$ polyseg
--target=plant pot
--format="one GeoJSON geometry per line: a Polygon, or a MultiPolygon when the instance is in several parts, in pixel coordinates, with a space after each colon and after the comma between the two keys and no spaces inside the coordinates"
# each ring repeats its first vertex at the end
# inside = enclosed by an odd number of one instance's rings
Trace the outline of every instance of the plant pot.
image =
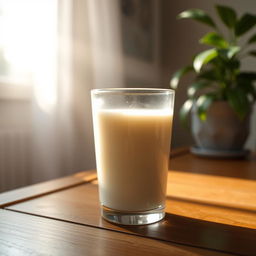
{"type": "Polygon", "coordinates": [[[195,141],[198,147],[209,150],[232,151],[238,151],[243,149],[244,145],[249,134],[250,117],[249,113],[247,117],[242,120],[240,120],[236,114],[230,106],[226,101],[215,101],[209,108],[207,112],[207,119],[203,122],[198,116],[196,107],[193,107],[192,114],[192,133],[195,141]]]}

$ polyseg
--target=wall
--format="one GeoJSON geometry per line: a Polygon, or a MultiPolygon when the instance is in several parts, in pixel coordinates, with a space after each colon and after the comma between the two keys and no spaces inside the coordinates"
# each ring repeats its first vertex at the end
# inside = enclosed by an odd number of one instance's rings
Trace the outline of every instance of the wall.
{"type": "Polygon", "coordinates": [[[26,185],[32,182],[31,163],[31,135],[31,102],[28,100],[23,100],[7,99],[0,99],[0,170],[0,192],[22,186],[26,185]]]}
{"type": "Polygon", "coordinates": [[[133,9],[132,13],[129,15],[125,15],[124,11],[121,7],[121,17],[119,26],[121,27],[122,55],[124,72],[123,72],[125,84],[126,87],[162,87],[161,80],[161,31],[161,1],[149,0],[145,1],[137,0],[132,1],[127,1],[127,3],[132,3],[133,9]],[[126,52],[128,47],[128,53],[126,52]]]}
{"type": "MultiPolygon", "coordinates": [[[[176,17],[180,12],[190,8],[201,8],[203,9],[215,17],[214,8],[214,4],[216,3],[233,6],[240,13],[245,12],[256,13],[256,6],[254,0],[250,0],[242,1],[238,0],[214,1],[210,0],[206,1],[202,0],[186,1],[187,0],[173,1],[161,0],[161,7],[162,13],[161,17],[162,27],[162,71],[163,85],[168,88],[169,84],[170,78],[174,71],[182,67],[191,61],[191,57],[205,47],[198,44],[198,39],[209,31],[209,27],[198,23],[194,21],[182,20],[177,20],[176,17]]],[[[186,88],[193,77],[189,76],[183,80],[176,92],[175,113],[173,132],[173,147],[176,147],[184,145],[191,145],[193,142],[189,131],[181,127],[178,117],[178,111],[182,104],[186,98],[186,88]]],[[[252,131],[246,146],[256,150],[255,140],[256,142],[256,114],[254,109],[251,125],[252,127],[251,131],[252,131]]],[[[248,58],[248,61],[243,68],[255,71],[255,61],[248,58]]]]}

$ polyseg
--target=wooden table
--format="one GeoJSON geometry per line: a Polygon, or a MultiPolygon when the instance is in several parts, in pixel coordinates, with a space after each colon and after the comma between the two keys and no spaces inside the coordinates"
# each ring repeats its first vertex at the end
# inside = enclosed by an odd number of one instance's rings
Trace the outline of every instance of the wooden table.
{"type": "Polygon", "coordinates": [[[151,225],[139,226],[119,226],[104,221],[100,216],[97,188],[97,179],[95,171],[87,171],[70,176],[4,193],[0,195],[0,255],[161,255],[229,255],[233,254],[248,255],[256,255],[256,157],[252,155],[249,159],[237,160],[227,160],[205,159],[191,155],[187,149],[174,152],[171,158],[171,170],[168,177],[168,183],[166,217],[163,221],[151,225]]]}

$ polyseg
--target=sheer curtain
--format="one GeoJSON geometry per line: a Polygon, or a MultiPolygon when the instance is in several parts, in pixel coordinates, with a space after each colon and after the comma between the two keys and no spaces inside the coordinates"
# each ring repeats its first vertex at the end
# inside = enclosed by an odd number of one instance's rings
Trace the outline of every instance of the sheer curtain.
{"type": "Polygon", "coordinates": [[[52,6],[46,16],[57,14],[56,23],[52,23],[52,37],[44,40],[44,43],[50,44],[50,52],[41,56],[43,64],[36,66],[36,78],[34,89],[33,112],[33,178],[33,182],[45,180],[87,169],[95,168],[95,164],[90,97],[90,90],[94,88],[107,87],[122,87],[124,83],[123,78],[120,33],[118,23],[118,1],[90,0],[74,0],[52,2],[52,6]]]}

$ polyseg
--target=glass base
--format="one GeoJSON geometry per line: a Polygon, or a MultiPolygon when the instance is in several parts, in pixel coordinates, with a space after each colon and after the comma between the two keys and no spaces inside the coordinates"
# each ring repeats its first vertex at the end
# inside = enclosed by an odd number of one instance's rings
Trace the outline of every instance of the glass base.
{"type": "Polygon", "coordinates": [[[160,207],[149,211],[137,212],[127,212],[119,211],[108,208],[103,205],[101,207],[101,214],[103,218],[110,222],[118,224],[127,225],[142,225],[151,224],[157,222],[161,220],[165,217],[164,207],[160,207]]]}

